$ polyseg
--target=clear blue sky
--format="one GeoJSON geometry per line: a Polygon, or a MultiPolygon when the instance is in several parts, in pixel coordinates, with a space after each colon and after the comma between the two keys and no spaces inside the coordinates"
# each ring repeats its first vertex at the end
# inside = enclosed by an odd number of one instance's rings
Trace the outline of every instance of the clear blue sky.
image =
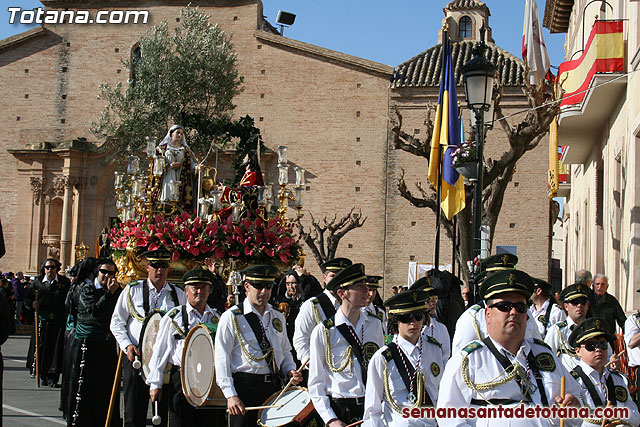
{"type": "MultiPolygon", "coordinates": [[[[442,10],[449,0],[315,0],[263,0],[264,14],[273,25],[279,9],[296,14],[296,21],[292,27],[285,29],[285,36],[298,40],[393,66],[398,65],[437,43],[437,36],[444,15],[442,10]]],[[[493,31],[493,36],[497,44],[520,58],[525,0],[485,0],[491,12],[489,23],[493,31]]],[[[0,20],[0,40],[31,28],[9,23],[8,7],[19,7],[26,9],[43,6],[36,0],[4,0],[0,20]]],[[[564,34],[551,35],[545,28],[545,39],[552,65],[557,66],[563,61],[564,34]]],[[[541,19],[544,12],[544,0],[537,0],[541,19]]]]}

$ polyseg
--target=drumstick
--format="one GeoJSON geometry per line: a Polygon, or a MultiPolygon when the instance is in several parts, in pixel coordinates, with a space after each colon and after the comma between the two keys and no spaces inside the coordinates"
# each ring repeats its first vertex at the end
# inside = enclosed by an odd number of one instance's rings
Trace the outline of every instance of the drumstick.
{"type": "MultiPolygon", "coordinates": [[[[282,405],[271,405],[261,406],[249,407],[245,407],[245,411],[258,410],[262,409],[279,408],[285,405],[280,404],[282,405]]],[[[229,412],[228,408],[227,411],[228,412],[229,412]]]]}
{"type": "Polygon", "coordinates": [[[136,356],[138,355],[134,356],[134,360],[132,363],[132,367],[137,370],[141,368],[141,363],[138,356],[136,356]]]}
{"type": "Polygon", "coordinates": [[[356,422],[355,422],[346,426],[347,427],[354,427],[359,425],[363,423],[364,421],[365,420],[361,420],[356,422]]]}
{"type": "Polygon", "coordinates": [[[117,363],[116,374],[115,372],[114,381],[112,387],[111,397],[110,398],[105,427],[109,427],[112,419],[115,403],[116,398],[119,398],[119,394],[118,391],[120,382],[122,367],[122,360],[124,353],[123,351],[120,351],[117,363]]]}
{"type": "MultiPolygon", "coordinates": [[[[566,388],[566,380],[565,376],[562,376],[561,379],[561,387],[560,396],[563,401],[564,401],[566,388]]],[[[565,423],[565,421],[566,420],[562,419],[560,421],[560,427],[564,427],[565,423]]],[[[562,403],[559,405],[562,407],[566,406],[562,403]]]]}
{"type": "Polygon", "coordinates": [[[152,424],[155,425],[159,425],[161,422],[161,418],[158,414],[158,400],[157,400],[155,401],[154,402],[154,415],[152,418],[152,424]]]}
{"type": "MultiPolygon", "coordinates": [[[[616,357],[619,357],[627,351],[626,348],[621,351],[621,352],[616,355],[616,357]]],[[[604,367],[609,367],[611,365],[612,361],[610,361],[606,363],[604,367]]]]}
{"type": "MultiPolygon", "coordinates": [[[[287,385],[285,387],[280,393],[274,400],[271,404],[275,404],[282,396],[291,386],[293,381],[293,376],[289,381],[287,385]]],[[[304,362],[296,372],[301,373],[304,368],[308,363],[310,358],[306,358],[304,362]]]]}

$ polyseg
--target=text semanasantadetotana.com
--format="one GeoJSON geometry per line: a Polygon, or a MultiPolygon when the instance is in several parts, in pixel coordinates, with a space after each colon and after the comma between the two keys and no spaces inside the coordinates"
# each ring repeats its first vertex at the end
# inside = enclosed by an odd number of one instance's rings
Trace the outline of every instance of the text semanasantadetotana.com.
{"type": "Polygon", "coordinates": [[[503,405],[473,408],[464,407],[460,408],[449,407],[435,408],[431,407],[419,408],[403,408],[402,413],[403,418],[424,418],[428,419],[439,418],[457,418],[461,419],[478,418],[534,419],[544,418],[555,419],[599,419],[603,418],[610,419],[625,419],[629,417],[628,408],[616,407],[597,408],[593,409],[586,407],[559,407],[555,405],[549,407],[537,406],[528,406],[521,404],[516,406],[503,407],[503,405]]]}

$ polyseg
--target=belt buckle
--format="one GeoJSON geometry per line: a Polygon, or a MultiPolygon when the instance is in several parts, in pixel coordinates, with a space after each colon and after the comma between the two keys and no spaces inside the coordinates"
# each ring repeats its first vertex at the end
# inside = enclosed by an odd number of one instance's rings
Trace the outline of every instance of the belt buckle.
{"type": "Polygon", "coordinates": [[[363,397],[356,397],[355,399],[356,405],[360,406],[365,404],[364,403],[365,398],[363,397]]]}
{"type": "Polygon", "coordinates": [[[269,383],[273,382],[272,375],[270,374],[265,374],[264,377],[264,383],[269,383]]]}

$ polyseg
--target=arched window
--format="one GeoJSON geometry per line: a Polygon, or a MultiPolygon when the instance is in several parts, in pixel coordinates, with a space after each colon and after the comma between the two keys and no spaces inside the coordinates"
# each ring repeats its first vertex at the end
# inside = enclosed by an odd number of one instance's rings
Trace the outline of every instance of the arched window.
{"type": "Polygon", "coordinates": [[[459,38],[462,39],[469,38],[471,37],[472,25],[471,17],[465,16],[460,19],[459,24],[459,38]]]}

